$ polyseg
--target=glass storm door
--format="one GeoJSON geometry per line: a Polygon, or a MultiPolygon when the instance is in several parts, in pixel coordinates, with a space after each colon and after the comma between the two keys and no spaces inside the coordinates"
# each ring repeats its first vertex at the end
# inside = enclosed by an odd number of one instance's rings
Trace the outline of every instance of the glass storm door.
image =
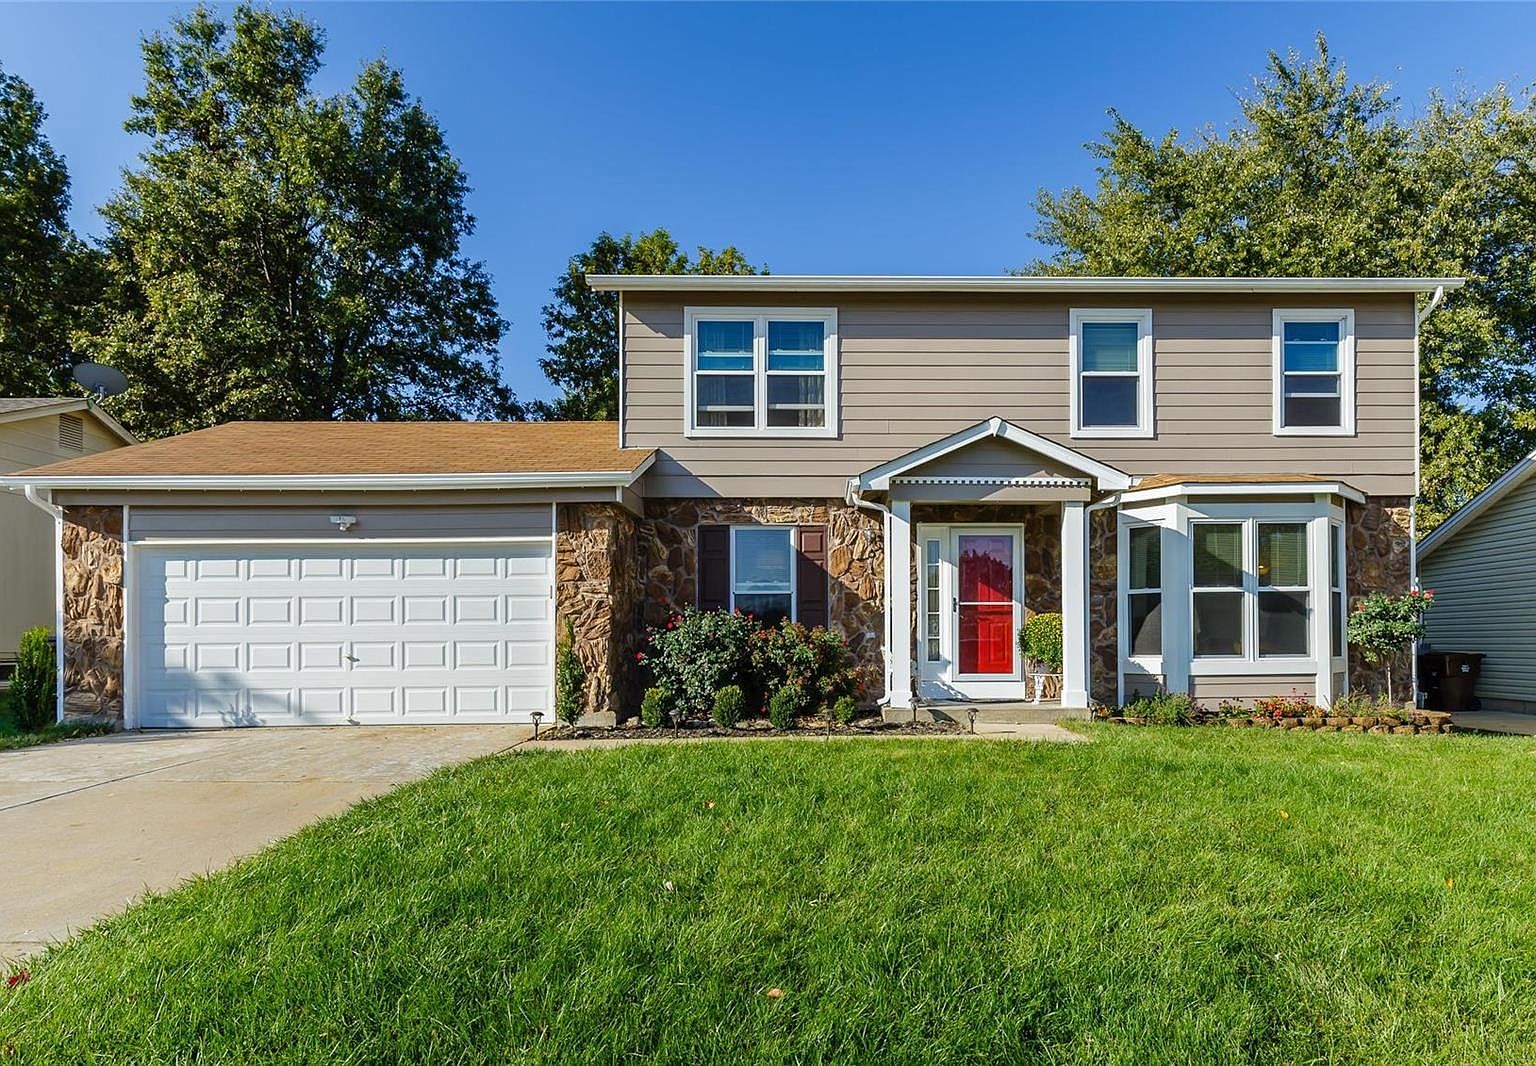
{"type": "Polygon", "coordinates": [[[1023,699],[1022,660],[1017,648],[1017,633],[1022,617],[1022,530],[1017,527],[923,526],[917,532],[918,572],[917,653],[918,691],[924,699],[1023,699]]]}
{"type": "Polygon", "coordinates": [[[954,536],[957,579],[957,593],[954,604],[956,627],[956,672],[959,677],[1010,677],[1016,672],[1015,581],[1015,536],[1009,533],[990,532],[956,532],[954,536]]]}

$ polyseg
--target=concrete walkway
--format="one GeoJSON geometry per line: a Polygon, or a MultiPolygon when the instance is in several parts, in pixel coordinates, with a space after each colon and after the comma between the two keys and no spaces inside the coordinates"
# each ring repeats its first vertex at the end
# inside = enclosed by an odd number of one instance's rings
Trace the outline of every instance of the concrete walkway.
{"type": "Polygon", "coordinates": [[[516,726],[385,727],[235,729],[123,734],[0,752],[0,867],[6,882],[0,897],[0,960],[26,955],[128,905],[147,890],[164,890],[252,853],[310,823],[449,764],[505,750],[531,736],[531,728],[516,726]]]}
{"type": "Polygon", "coordinates": [[[1457,712],[1452,714],[1452,724],[1459,729],[1479,730],[1483,732],[1529,736],[1536,736],[1536,715],[1513,712],[1491,711],[1457,712]]]}

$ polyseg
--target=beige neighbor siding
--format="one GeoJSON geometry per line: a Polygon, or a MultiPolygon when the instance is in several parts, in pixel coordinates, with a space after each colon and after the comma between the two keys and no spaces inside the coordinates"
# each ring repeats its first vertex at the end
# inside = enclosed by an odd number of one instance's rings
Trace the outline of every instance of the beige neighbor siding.
{"type": "Polygon", "coordinates": [[[1414,304],[1411,295],[1310,298],[1292,296],[1090,297],[1074,300],[1023,295],[894,297],[775,294],[770,298],[625,294],[624,444],[662,450],[646,481],[648,496],[838,496],[853,475],[995,414],[1133,474],[1299,472],[1342,478],[1369,493],[1405,495],[1414,492],[1415,422],[1414,304]],[[841,427],[836,439],[684,439],[683,308],[708,304],[837,307],[840,339],[841,427]],[[1157,435],[1154,439],[1072,440],[1068,431],[1068,313],[1073,306],[1149,307],[1153,314],[1157,435]],[[1353,437],[1277,437],[1272,434],[1272,311],[1277,307],[1353,307],[1357,334],[1357,434],[1353,437]]]}
{"type": "Polygon", "coordinates": [[[1426,617],[1429,643],[1438,650],[1480,652],[1486,655],[1477,691],[1482,700],[1536,706],[1536,477],[1531,477],[1451,536],[1419,564],[1421,585],[1436,592],[1435,606],[1426,617]]]}
{"type": "MultiPolygon", "coordinates": [[[[0,660],[14,659],[22,632],[34,626],[55,627],[54,579],[56,570],[53,520],[19,494],[0,490],[0,660]]],[[[83,423],[83,450],[63,449],[59,443],[59,415],[51,415],[0,423],[0,475],[123,446],[123,440],[105,430],[97,420],[83,410],[68,413],[83,423]]]]}

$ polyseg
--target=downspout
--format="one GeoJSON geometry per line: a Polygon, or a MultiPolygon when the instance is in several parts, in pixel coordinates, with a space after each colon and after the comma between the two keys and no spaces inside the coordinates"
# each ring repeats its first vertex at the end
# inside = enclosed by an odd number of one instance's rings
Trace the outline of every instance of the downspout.
{"type": "MultiPolygon", "coordinates": [[[[1084,510],[1084,534],[1083,557],[1089,571],[1089,580],[1091,585],[1092,561],[1089,556],[1092,540],[1092,520],[1094,513],[1112,506],[1119,506],[1121,494],[1116,492],[1100,500],[1089,504],[1084,510]]],[[[1089,701],[1091,705],[1093,658],[1089,636],[1086,632],[1084,648],[1086,659],[1084,675],[1086,689],[1089,694],[1089,701]]],[[[1117,646],[1116,662],[1116,676],[1117,698],[1122,702],[1119,655],[1117,646]]],[[[1085,591],[1085,612],[1091,615],[1091,587],[1085,591]]],[[[1117,626],[1121,623],[1117,616],[1117,626]]],[[[1116,600],[1118,605],[1118,589],[1116,600]]]]}
{"type": "MultiPolygon", "coordinates": [[[[889,525],[892,520],[890,509],[885,505],[863,499],[858,488],[858,478],[850,478],[845,485],[845,503],[850,506],[882,514],[882,652],[883,666],[889,659],[891,644],[890,581],[890,560],[884,556],[890,535],[889,525]]],[[[888,705],[890,697],[890,683],[889,668],[886,667],[886,691],[876,703],[881,706],[888,705]]]]}
{"type": "MultiPolygon", "coordinates": [[[[1420,489],[1421,465],[1421,419],[1420,332],[1424,323],[1443,301],[1445,294],[1444,286],[1437,286],[1427,304],[1415,314],[1414,356],[1416,392],[1415,397],[1415,457],[1414,494],[1410,501],[1409,514],[1410,558],[1410,588],[1419,589],[1416,516],[1417,500],[1420,489]]],[[[1418,653],[1419,646],[1416,640],[1411,652],[1410,673],[1413,703],[1417,707],[1419,696],[1418,653]]],[[[1346,658],[1346,677],[1348,667],[1346,658]]]]}
{"type": "Polygon", "coordinates": [[[62,541],[64,514],[62,508],[51,501],[51,492],[46,500],[39,496],[36,484],[28,484],[23,487],[24,498],[49,515],[54,523],[55,558],[54,562],[55,604],[56,711],[56,722],[62,722],[64,717],[65,675],[64,604],[63,548],[62,541]]]}

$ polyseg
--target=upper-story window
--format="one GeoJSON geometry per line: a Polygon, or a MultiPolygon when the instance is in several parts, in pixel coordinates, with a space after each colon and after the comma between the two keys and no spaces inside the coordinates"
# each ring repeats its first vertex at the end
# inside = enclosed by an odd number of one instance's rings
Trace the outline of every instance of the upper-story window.
{"type": "Polygon", "coordinates": [[[1273,342],[1274,352],[1274,373],[1273,428],[1276,435],[1347,435],[1355,432],[1355,348],[1353,311],[1345,309],[1279,309],[1274,312],[1273,342]]]}
{"type": "Polygon", "coordinates": [[[837,423],[837,358],[836,313],[833,309],[689,308],[685,316],[687,359],[686,429],[689,436],[835,436],[837,423]]]}
{"type": "Polygon", "coordinates": [[[1070,316],[1070,370],[1071,436],[1081,438],[1106,437],[1150,437],[1154,435],[1154,399],[1152,317],[1150,310],[1098,309],[1072,309],[1070,316]]]}

